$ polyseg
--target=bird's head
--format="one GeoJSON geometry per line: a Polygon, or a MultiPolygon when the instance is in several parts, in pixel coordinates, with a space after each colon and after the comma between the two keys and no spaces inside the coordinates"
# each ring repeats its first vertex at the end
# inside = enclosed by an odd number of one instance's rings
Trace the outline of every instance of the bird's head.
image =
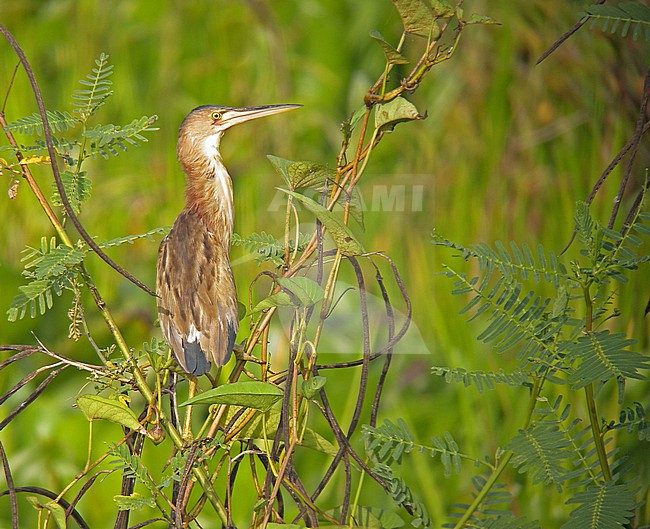
{"type": "Polygon", "coordinates": [[[192,162],[202,157],[211,158],[219,155],[218,151],[221,137],[228,128],[244,122],[298,108],[303,105],[289,104],[242,107],[231,107],[211,105],[197,107],[188,114],[180,126],[178,142],[178,156],[181,163],[192,162]]]}

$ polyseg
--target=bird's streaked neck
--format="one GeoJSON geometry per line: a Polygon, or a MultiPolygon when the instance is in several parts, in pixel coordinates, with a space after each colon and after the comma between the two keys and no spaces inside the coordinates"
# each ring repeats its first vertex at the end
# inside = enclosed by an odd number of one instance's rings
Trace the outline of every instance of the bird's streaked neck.
{"type": "Polygon", "coordinates": [[[200,214],[207,225],[209,230],[225,238],[228,245],[233,232],[234,213],[232,182],[219,153],[221,134],[214,134],[194,142],[193,149],[188,153],[184,153],[183,149],[179,149],[179,158],[187,175],[188,181],[186,197],[187,208],[200,214]]]}

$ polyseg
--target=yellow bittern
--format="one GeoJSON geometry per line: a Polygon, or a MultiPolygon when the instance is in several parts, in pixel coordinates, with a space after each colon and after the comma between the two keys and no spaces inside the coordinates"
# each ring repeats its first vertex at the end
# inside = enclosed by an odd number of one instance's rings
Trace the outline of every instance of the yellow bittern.
{"type": "Polygon", "coordinates": [[[232,180],[223,163],[219,149],[221,137],[228,128],[247,121],[297,108],[302,105],[284,104],[248,107],[201,106],[190,112],[180,126],[177,148],[177,157],[187,178],[186,206],[176,219],[170,232],[161,243],[157,266],[157,301],[159,318],[162,332],[175,358],[185,372],[197,376],[207,373],[212,362],[221,367],[230,359],[238,326],[238,306],[234,281],[229,259],[234,213],[232,180]]]}

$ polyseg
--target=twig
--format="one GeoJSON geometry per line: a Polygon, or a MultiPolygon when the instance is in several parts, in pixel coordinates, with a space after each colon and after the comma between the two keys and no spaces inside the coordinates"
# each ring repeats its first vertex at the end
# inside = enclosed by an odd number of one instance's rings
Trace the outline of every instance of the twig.
{"type": "Polygon", "coordinates": [[[648,69],[645,78],[642,98],[636,125],[634,137],[632,139],[631,152],[626,164],[616,197],[615,196],[614,204],[608,225],[608,228],[613,229],[614,224],[626,186],[631,176],[634,161],[639,148],[641,139],[646,121],[646,111],[648,106],[648,102],[650,98],[650,69],[648,69]]]}
{"type": "Polygon", "coordinates": [[[52,372],[32,393],[3,420],[0,424],[0,430],[4,429],[14,418],[31,404],[47,387],[67,366],[64,366],[52,372]]]}
{"type": "MultiPolygon", "coordinates": [[[[585,23],[586,19],[576,22],[569,30],[568,30],[562,35],[544,52],[536,62],[536,65],[538,65],[554,52],[558,48],[569,38],[581,28],[585,23]]],[[[596,0],[595,4],[604,4],[606,0],[596,0]]]]}

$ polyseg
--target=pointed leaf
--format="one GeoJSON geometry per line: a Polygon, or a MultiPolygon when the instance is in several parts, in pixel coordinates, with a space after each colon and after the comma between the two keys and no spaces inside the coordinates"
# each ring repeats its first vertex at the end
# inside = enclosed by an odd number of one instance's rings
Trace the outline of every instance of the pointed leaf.
{"type": "Polygon", "coordinates": [[[364,212],[365,206],[359,187],[355,186],[352,190],[349,199],[349,209],[350,215],[358,224],[362,230],[365,230],[364,216],[364,212]]]}
{"type": "Polygon", "coordinates": [[[291,190],[295,190],[309,188],[317,188],[326,182],[328,178],[334,175],[333,171],[329,169],[324,165],[308,161],[293,161],[271,155],[266,155],[273,166],[283,179],[291,190]]]}
{"type": "Polygon", "coordinates": [[[58,529],[66,529],[67,526],[66,521],[66,514],[65,510],[58,502],[51,501],[43,505],[44,508],[49,511],[53,518],[55,522],[58,529]]]}
{"type": "Polygon", "coordinates": [[[330,233],[336,245],[344,255],[350,256],[362,254],[365,251],[360,243],[356,239],[347,225],[330,211],[311,199],[303,195],[291,191],[278,188],[280,190],[292,196],[296,199],[315,215],[330,233]]]}
{"type": "Polygon", "coordinates": [[[336,456],[339,450],[329,441],[315,431],[307,427],[304,432],[300,446],[321,452],[332,457],[336,456]]]}
{"type": "Polygon", "coordinates": [[[288,291],[294,300],[294,304],[307,307],[311,306],[321,301],[324,296],[324,291],[318,283],[312,279],[307,277],[301,277],[285,278],[281,277],[276,280],[283,290],[288,291]]]}
{"type": "Polygon", "coordinates": [[[425,119],[427,115],[420,115],[414,105],[407,100],[401,97],[397,97],[387,103],[377,105],[375,113],[375,128],[388,132],[392,131],[398,123],[408,121],[425,119]]]}
{"type": "Polygon", "coordinates": [[[391,0],[400,16],[405,32],[427,38],[431,37],[434,40],[438,38],[440,30],[435,21],[434,13],[424,0],[391,0]]]}
{"type": "Polygon", "coordinates": [[[306,277],[296,277],[294,278],[277,278],[276,281],[281,286],[282,290],[262,300],[253,309],[253,313],[277,306],[309,307],[321,301],[324,296],[324,292],[322,288],[318,283],[311,279],[306,277]]]}
{"type": "Polygon", "coordinates": [[[492,25],[499,25],[501,23],[491,17],[484,15],[472,14],[469,20],[463,21],[465,25],[475,24],[492,25]]]}
{"type": "Polygon", "coordinates": [[[266,382],[256,381],[241,381],[230,384],[226,384],[200,394],[178,405],[183,406],[197,404],[226,404],[258,409],[264,411],[270,409],[273,404],[282,398],[283,394],[282,390],[271,384],[266,382]]]}
{"type": "Polygon", "coordinates": [[[291,297],[288,293],[284,292],[278,292],[260,301],[253,309],[251,313],[259,312],[274,307],[288,306],[292,306],[293,302],[291,297]]]}
{"type": "Polygon", "coordinates": [[[341,125],[341,130],[347,140],[349,140],[354,129],[357,124],[365,114],[369,110],[364,103],[341,125]]]}
{"type": "Polygon", "coordinates": [[[372,30],[369,34],[370,37],[378,43],[381,47],[384,53],[386,60],[388,64],[407,64],[410,62],[405,57],[401,55],[399,51],[389,44],[383,37],[380,32],[376,30],[372,30]]]}
{"type": "Polygon", "coordinates": [[[77,398],[77,405],[89,421],[101,419],[107,420],[137,431],[144,434],[144,429],[133,411],[122,402],[115,399],[111,399],[95,395],[85,395],[77,398]]]}

